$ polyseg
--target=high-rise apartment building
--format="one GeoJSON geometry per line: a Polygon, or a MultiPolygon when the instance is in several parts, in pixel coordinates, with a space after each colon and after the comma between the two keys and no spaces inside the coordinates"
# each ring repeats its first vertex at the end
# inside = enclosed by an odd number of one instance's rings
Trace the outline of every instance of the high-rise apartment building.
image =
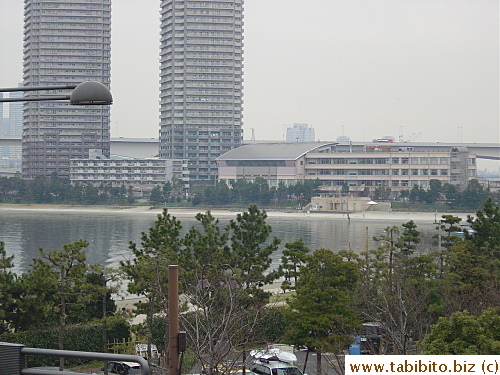
{"type": "Polygon", "coordinates": [[[315,142],[315,130],[307,124],[298,123],[294,123],[292,127],[286,127],[286,142],[315,142]]]}
{"type": "Polygon", "coordinates": [[[164,158],[188,160],[191,185],[214,183],[217,177],[217,166],[214,159],[222,154],[240,145],[242,140],[243,38],[243,0],[161,0],[160,98],[160,157],[164,158]]]}
{"type": "MultiPolygon", "coordinates": [[[[110,88],[110,30],[111,0],[25,0],[24,15],[24,86],[46,86],[75,85],[84,81],[99,81],[110,88]]],[[[99,150],[109,158],[110,116],[109,106],[72,106],[66,103],[49,101],[47,102],[26,102],[24,106],[23,121],[23,149],[22,174],[24,178],[33,178],[39,175],[50,176],[55,171],[59,177],[70,177],[70,159],[89,158],[89,150],[99,150]]],[[[46,91],[43,95],[68,95],[67,91],[46,91]]],[[[25,95],[30,96],[40,95],[35,92],[25,95]]]]}

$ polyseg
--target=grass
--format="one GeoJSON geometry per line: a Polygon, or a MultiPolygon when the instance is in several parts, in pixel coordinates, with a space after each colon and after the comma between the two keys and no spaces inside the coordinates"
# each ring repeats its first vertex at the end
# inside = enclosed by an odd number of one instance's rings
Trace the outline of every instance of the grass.
{"type": "Polygon", "coordinates": [[[273,294],[270,298],[270,303],[285,303],[287,299],[296,294],[296,292],[294,291],[290,291],[285,293],[273,294]]]}

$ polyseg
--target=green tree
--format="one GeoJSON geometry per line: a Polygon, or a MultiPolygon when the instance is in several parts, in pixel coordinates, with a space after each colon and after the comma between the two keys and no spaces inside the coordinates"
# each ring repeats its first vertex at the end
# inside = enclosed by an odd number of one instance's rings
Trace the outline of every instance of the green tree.
{"type": "Polygon", "coordinates": [[[345,260],[340,256],[327,249],[318,249],[306,257],[306,264],[300,268],[299,277],[296,284],[296,294],[289,300],[288,324],[285,330],[285,342],[293,345],[304,346],[318,352],[318,366],[320,371],[320,354],[325,352],[340,353],[352,343],[352,336],[360,324],[349,297],[349,292],[355,288],[358,277],[356,264],[345,260]]]}
{"type": "Polygon", "coordinates": [[[98,204],[100,201],[99,191],[93,184],[89,183],[86,183],[84,189],[83,194],[85,203],[90,204],[98,204]]]}
{"type": "Polygon", "coordinates": [[[235,220],[231,220],[228,226],[230,233],[230,255],[231,263],[240,270],[242,279],[247,288],[255,287],[264,284],[269,283],[276,279],[277,275],[275,272],[268,272],[272,261],[271,254],[277,250],[280,241],[276,236],[268,242],[272,230],[271,226],[266,223],[267,214],[264,210],[260,210],[255,204],[251,204],[246,212],[237,214],[235,220]]]}
{"type": "Polygon", "coordinates": [[[342,195],[346,195],[349,194],[350,190],[349,185],[348,186],[347,182],[344,182],[341,189],[341,193],[342,195]]]}
{"type": "Polygon", "coordinates": [[[462,203],[462,195],[456,185],[445,183],[442,188],[442,192],[446,199],[447,203],[447,205],[453,208],[460,207],[462,203]]]}
{"type": "Polygon", "coordinates": [[[166,181],[162,187],[162,192],[165,203],[166,202],[168,201],[171,195],[172,191],[172,184],[170,181],[166,181]]]}
{"type": "Polygon", "coordinates": [[[148,302],[145,306],[148,310],[148,340],[151,340],[151,336],[153,320],[153,314],[160,311],[163,312],[168,312],[168,265],[174,264],[178,264],[179,254],[183,245],[183,238],[179,235],[182,228],[181,222],[169,214],[167,209],[164,209],[162,213],[158,215],[154,224],[148,231],[142,233],[140,247],[135,242],[130,242],[129,248],[132,252],[133,258],[120,262],[120,268],[126,278],[130,281],[127,287],[129,292],[135,294],[147,296],[148,302]]]}
{"type": "Polygon", "coordinates": [[[288,189],[284,182],[282,181],[281,180],[278,184],[278,187],[276,191],[276,197],[280,203],[284,203],[288,201],[288,189]]]}
{"type": "Polygon", "coordinates": [[[467,220],[471,226],[472,232],[465,231],[465,239],[457,242],[450,248],[442,290],[445,298],[448,314],[458,311],[467,310],[474,315],[478,315],[487,307],[500,305],[500,218],[499,209],[490,199],[484,203],[482,210],[477,210],[475,218],[469,216],[467,220]]]}
{"type": "MultiPolygon", "coordinates": [[[[63,245],[62,251],[53,250],[46,252],[41,248],[39,249],[42,259],[48,263],[52,271],[58,275],[58,283],[56,295],[59,301],[59,314],[60,320],[58,345],[60,350],[64,350],[64,344],[63,337],[67,319],[67,307],[73,298],[74,303],[84,303],[83,297],[87,297],[81,292],[84,288],[85,278],[85,273],[89,270],[85,262],[86,258],[84,250],[89,244],[85,241],[81,240],[70,244],[63,245]]],[[[64,368],[64,358],[61,358],[59,369],[61,372],[64,368]]]]}
{"type": "MultiPolygon", "coordinates": [[[[379,248],[362,254],[358,259],[360,278],[358,287],[354,295],[359,313],[365,320],[378,323],[385,334],[384,345],[375,349],[380,353],[390,353],[407,354],[412,341],[419,341],[428,330],[430,325],[442,311],[442,305],[437,277],[435,261],[431,256],[426,255],[416,256],[407,250],[407,240],[402,234],[399,238],[400,227],[393,227],[385,230],[382,236],[374,238],[380,243],[379,248]]],[[[402,228],[414,230],[412,223],[402,228]]]]}
{"type": "Polygon", "coordinates": [[[476,210],[476,217],[468,216],[467,221],[470,225],[474,233],[465,232],[465,238],[472,241],[477,248],[482,252],[490,255],[494,258],[500,258],[500,207],[494,204],[493,200],[490,198],[484,202],[482,209],[476,210]]]}
{"type": "Polygon", "coordinates": [[[257,177],[255,180],[254,184],[256,188],[258,196],[258,200],[261,204],[266,205],[270,203],[271,197],[268,181],[265,179],[261,177],[257,177]]]}
{"type": "Polygon", "coordinates": [[[440,272],[440,277],[443,277],[446,261],[449,254],[449,250],[460,238],[454,233],[461,231],[461,227],[457,225],[463,220],[459,217],[451,215],[442,215],[442,218],[436,228],[439,232],[433,237],[437,238],[438,249],[436,253],[438,260],[440,272]]]}
{"type": "Polygon", "coordinates": [[[411,203],[422,202],[424,199],[426,193],[418,184],[414,184],[409,194],[409,200],[411,203]]]}
{"type": "Polygon", "coordinates": [[[422,343],[422,347],[425,354],[430,355],[500,355],[500,312],[498,308],[489,308],[480,315],[476,316],[470,315],[466,312],[456,312],[449,318],[440,318],[438,322],[433,326],[431,331],[424,339],[422,343]]]}
{"type": "Polygon", "coordinates": [[[377,186],[374,191],[374,195],[373,199],[378,200],[389,200],[391,191],[389,187],[377,186]]]}
{"type": "Polygon", "coordinates": [[[440,180],[432,179],[429,182],[429,188],[425,196],[425,201],[428,203],[435,203],[440,197],[443,186],[440,180]]]}
{"type": "Polygon", "coordinates": [[[475,209],[479,209],[482,205],[491,195],[488,189],[486,189],[479,183],[477,179],[474,179],[469,181],[466,189],[462,193],[462,205],[464,208],[475,209]]]}
{"type": "Polygon", "coordinates": [[[482,254],[474,244],[468,240],[458,242],[450,249],[442,285],[441,290],[446,306],[446,311],[448,315],[456,311],[461,311],[466,310],[475,315],[479,314],[486,308],[492,306],[497,306],[500,302],[500,269],[498,260],[493,260],[489,256],[482,254]]]}
{"type": "Polygon", "coordinates": [[[160,205],[164,200],[162,192],[159,186],[155,186],[151,191],[149,198],[150,203],[154,205],[155,206],[160,205]]]}
{"type": "MultiPolygon", "coordinates": [[[[392,290],[393,280],[392,276],[394,271],[395,254],[397,249],[396,245],[399,241],[399,237],[400,229],[398,226],[393,226],[391,227],[386,227],[380,236],[375,236],[373,239],[379,243],[379,248],[376,253],[378,256],[377,262],[374,264],[376,268],[380,269],[383,271],[385,267],[384,263],[386,262],[385,258],[387,253],[388,269],[387,268],[388,276],[388,280],[389,286],[392,290]]],[[[368,263],[367,266],[367,271],[368,269],[368,263]]],[[[364,254],[367,256],[369,254],[364,254]]]]}
{"type": "Polygon", "coordinates": [[[413,220],[410,220],[409,222],[402,224],[403,230],[395,245],[401,252],[403,254],[412,254],[416,248],[417,245],[420,241],[420,233],[417,229],[416,230],[417,226],[413,220]]]}
{"type": "Polygon", "coordinates": [[[409,200],[410,191],[408,190],[401,190],[399,196],[404,202],[407,198],[409,200]]]}
{"type": "MultiPolygon", "coordinates": [[[[231,226],[221,227],[219,220],[208,213],[195,215],[200,226],[193,226],[184,238],[184,246],[181,250],[179,260],[182,269],[181,286],[182,292],[190,306],[194,306],[190,314],[182,314],[181,319],[187,335],[189,346],[207,372],[212,373],[222,365],[228,371],[236,365],[237,356],[232,355],[234,347],[242,351],[263,340],[261,327],[271,310],[265,306],[261,290],[252,285],[248,288],[244,287],[249,275],[240,269],[242,263],[238,263],[231,250],[229,238],[231,226]]],[[[264,212],[252,210],[252,218],[259,222],[264,212]]],[[[260,222],[260,226],[244,229],[259,231],[266,223],[260,222]]],[[[257,257],[259,264],[265,264],[262,251],[257,257]]],[[[246,231],[236,231],[245,237],[246,231]]],[[[238,222],[244,226],[245,220],[238,222]]],[[[260,241],[258,235],[255,240],[260,241]]]]}
{"type": "Polygon", "coordinates": [[[15,295],[17,287],[17,275],[12,272],[11,270],[14,266],[13,260],[15,256],[7,256],[5,248],[4,242],[0,240],[0,319],[1,324],[0,329],[0,333],[7,332],[11,327],[11,320],[16,311],[16,300],[15,295]]]}
{"type": "Polygon", "coordinates": [[[206,273],[212,270],[219,270],[223,268],[223,265],[230,265],[231,260],[229,257],[227,246],[228,236],[228,228],[221,230],[220,225],[220,221],[213,216],[210,211],[203,213],[197,213],[196,218],[201,225],[201,231],[198,227],[193,226],[186,235],[184,239],[184,243],[185,247],[181,250],[181,256],[180,261],[184,271],[188,274],[185,275],[196,279],[207,275],[206,273]]]}
{"type": "Polygon", "coordinates": [[[300,267],[304,265],[306,260],[306,256],[310,251],[310,249],[306,247],[301,237],[300,239],[285,244],[285,248],[283,251],[283,255],[281,259],[281,266],[284,271],[285,279],[282,286],[284,290],[291,287],[290,281],[293,277],[293,281],[296,282],[300,271],[300,267]]]}

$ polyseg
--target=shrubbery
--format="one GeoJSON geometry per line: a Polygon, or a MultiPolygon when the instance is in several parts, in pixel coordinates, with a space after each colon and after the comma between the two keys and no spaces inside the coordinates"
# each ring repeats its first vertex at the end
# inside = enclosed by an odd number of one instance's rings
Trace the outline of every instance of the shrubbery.
{"type": "MultiPolygon", "coordinates": [[[[102,326],[99,322],[92,324],[66,326],[64,333],[64,346],[65,350],[94,352],[102,352],[102,326]]],[[[45,330],[33,330],[14,333],[5,333],[0,335],[0,341],[12,343],[22,344],[28,347],[50,349],[58,349],[58,341],[59,327],[45,330]]],[[[116,319],[108,322],[107,332],[108,340],[121,340],[130,338],[130,326],[126,321],[116,319]]],[[[27,356],[28,367],[39,366],[58,366],[59,358],[55,357],[35,356],[27,356]]],[[[68,358],[65,363],[68,365],[80,364],[86,362],[85,360],[68,358]]]]}

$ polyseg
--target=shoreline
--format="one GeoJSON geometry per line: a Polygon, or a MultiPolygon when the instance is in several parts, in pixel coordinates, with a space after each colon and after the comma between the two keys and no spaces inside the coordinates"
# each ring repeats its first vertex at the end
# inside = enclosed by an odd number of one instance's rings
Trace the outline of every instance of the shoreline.
{"type": "MultiPolygon", "coordinates": [[[[457,212],[439,211],[435,212],[409,211],[384,211],[338,212],[312,211],[308,212],[287,210],[288,211],[270,210],[266,210],[268,217],[297,218],[306,219],[311,217],[325,219],[356,220],[356,221],[373,220],[401,220],[405,222],[412,220],[417,221],[435,221],[440,218],[444,214],[450,214],[460,217],[464,222],[468,215],[475,217],[475,212],[457,212]]],[[[151,208],[147,206],[100,206],[48,204],[18,204],[0,203],[0,212],[30,212],[82,214],[87,213],[102,213],[148,215],[157,215],[162,212],[162,208],[151,208]]],[[[198,213],[204,213],[209,211],[216,217],[234,217],[239,213],[244,211],[240,209],[213,209],[212,208],[168,208],[168,212],[176,217],[194,217],[198,213]]]]}

